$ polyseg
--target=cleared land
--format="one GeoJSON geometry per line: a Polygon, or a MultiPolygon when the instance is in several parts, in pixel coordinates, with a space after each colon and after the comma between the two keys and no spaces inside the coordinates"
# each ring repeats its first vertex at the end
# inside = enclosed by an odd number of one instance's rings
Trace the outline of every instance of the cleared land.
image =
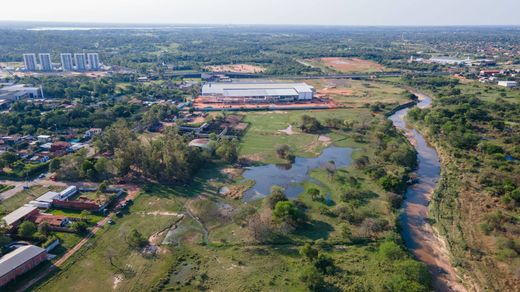
{"type": "Polygon", "coordinates": [[[204,68],[212,72],[223,73],[227,73],[231,72],[236,73],[252,73],[250,74],[258,73],[262,73],[266,71],[266,68],[260,66],[247,64],[234,64],[230,65],[222,65],[208,66],[204,68]]]}
{"type": "Polygon", "coordinates": [[[373,61],[365,60],[357,58],[350,58],[331,57],[327,58],[307,59],[303,62],[311,66],[330,70],[341,73],[364,73],[381,72],[386,70],[385,67],[373,61]]]}
{"type": "Polygon", "coordinates": [[[359,108],[360,107],[366,107],[367,104],[379,103],[388,104],[395,104],[408,101],[406,96],[407,92],[403,89],[387,83],[372,81],[349,80],[341,79],[322,79],[320,80],[306,80],[305,82],[315,87],[317,92],[316,95],[319,98],[326,98],[330,99],[339,106],[359,108]]]}

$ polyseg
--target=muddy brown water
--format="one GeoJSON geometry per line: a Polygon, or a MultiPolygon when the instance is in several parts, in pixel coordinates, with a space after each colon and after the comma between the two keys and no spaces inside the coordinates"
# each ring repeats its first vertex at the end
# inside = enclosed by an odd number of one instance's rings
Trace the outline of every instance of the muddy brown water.
{"type": "MultiPolygon", "coordinates": [[[[467,291],[466,287],[460,284],[456,271],[451,264],[448,250],[445,243],[435,231],[428,221],[429,206],[433,192],[440,177],[441,169],[439,156],[435,149],[429,145],[423,135],[406,123],[405,116],[411,108],[405,108],[388,117],[396,127],[403,131],[418,153],[418,168],[416,172],[419,182],[411,186],[407,190],[403,206],[404,211],[400,218],[402,229],[402,234],[406,247],[421,261],[426,264],[431,275],[435,291],[467,291]]],[[[416,107],[425,108],[431,105],[431,98],[425,95],[418,94],[420,101],[416,107]]]]}

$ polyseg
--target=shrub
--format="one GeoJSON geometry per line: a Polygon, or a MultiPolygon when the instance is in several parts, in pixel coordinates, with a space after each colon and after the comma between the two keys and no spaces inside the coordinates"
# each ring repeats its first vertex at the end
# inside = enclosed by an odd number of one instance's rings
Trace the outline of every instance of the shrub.
{"type": "Polygon", "coordinates": [[[287,201],[289,201],[288,200],[285,194],[285,189],[279,186],[274,185],[276,186],[272,186],[271,190],[271,194],[267,197],[266,198],[266,202],[267,206],[271,209],[274,209],[278,202],[287,201]]]}
{"type": "Polygon", "coordinates": [[[318,291],[321,286],[322,286],[323,282],[323,278],[319,271],[314,267],[310,267],[303,270],[300,276],[300,280],[312,291],[318,291]]]}
{"type": "Polygon", "coordinates": [[[385,259],[391,260],[393,261],[398,260],[404,258],[406,254],[400,246],[395,243],[390,241],[387,241],[382,243],[379,247],[379,254],[385,259]]]}

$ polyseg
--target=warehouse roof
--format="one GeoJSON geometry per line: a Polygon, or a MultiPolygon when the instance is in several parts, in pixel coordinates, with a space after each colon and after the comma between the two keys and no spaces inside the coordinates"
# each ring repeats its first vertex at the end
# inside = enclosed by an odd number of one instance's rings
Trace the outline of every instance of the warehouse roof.
{"type": "Polygon", "coordinates": [[[298,96],[298,92],[294,89],[286,88],[288,89],[253,89],[249,90],[245,89],[225,89],[223,92],[223,96],[230,97],[240,97],[271,96],[298,96]]]}
{"type": "Polygon", "coordinates": [[[23,218],[38,208],[31,206],[26,205],[21,207],[10,213],[4,217],[3,216],[3,220],[7,226],[11,225],[19,220],[23,218]]]}
{"type": "Polygon", "coordinates": [[[60,196],[60,194],[56,192],[49,191],[43,195],[37,198],[36,201],[51,203],[52,203],[52,201],[60,196]]]}
{"type": "Polygon", "coordinates": [[[226,90],[245,90],[249,91],[260,90],[273,90],[282,89],[284,90],[291,89],[299,93],[308,93],[313,92],[313,87],[304,83],[272,83],[266,82],[268,83],[208,83],[203,86],[202,91],[203,95],[224,95],[226,90]]]}
{"type": "Polygon", "coordinates": [[[33,245],[26,245],[28,246],[23,246],[9,253],[0,259],[0,277],[4,276],[14,269],[20,266],[44,252],[46,250],[33,245]]]}

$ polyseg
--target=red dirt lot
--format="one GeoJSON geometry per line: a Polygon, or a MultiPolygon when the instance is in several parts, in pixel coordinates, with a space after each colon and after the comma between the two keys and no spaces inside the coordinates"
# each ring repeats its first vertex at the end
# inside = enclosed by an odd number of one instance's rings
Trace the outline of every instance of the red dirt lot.
{"type": "Polygon", "coordinates": [[[265,72],[266,68],[259,66],[252,65],[246,64],[235,64],[233,65],[225,65],[211,66],[207,66],[206,69],[213,72],[224,73],[234,72],[235,73],[260,73],[265,72]]]}
{"type": "Polygon", "coordinates": [[[330,68],[337,71],[342,73],[361,72],[377,72],[384,71],[384,66],[372,61],[355,58],[347,58],[332,57],[328,58],[313,59],[313,61],[321,63],[330,68]]]}
{"type": "Polygon", "coordinates": [[[194,107],[200,110],[217,109],[244,109],[251,110],[256,109],[260,110],[273,108],[294,109],[303,109],[316,107],[325,108],[337,108],[337,104],[333,101],[328,99],[315,99],[311,101],[304,102],[284,103],[238,103],[234,104],[224,103],[207,102],[206,97],[198,97],[194,102],[194,107]]]}

